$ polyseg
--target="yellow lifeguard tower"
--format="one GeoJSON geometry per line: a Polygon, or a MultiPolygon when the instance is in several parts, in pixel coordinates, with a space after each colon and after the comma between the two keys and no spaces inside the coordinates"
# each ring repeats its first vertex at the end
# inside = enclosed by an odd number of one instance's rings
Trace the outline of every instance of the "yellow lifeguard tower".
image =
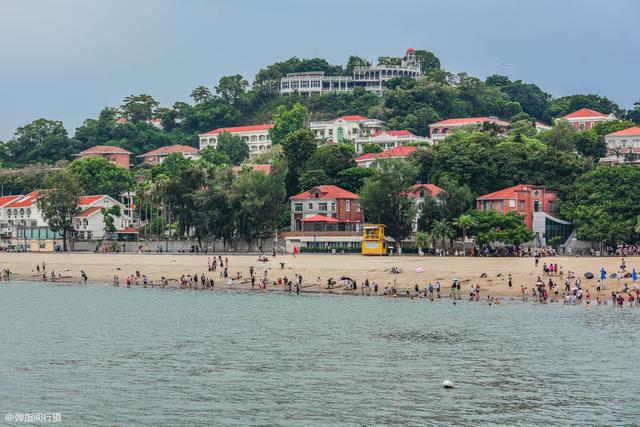
{"type": "Polygon", "coordinates": [[[363,227],[362,250],[362,255],[387,255],[387,244],[384,231],[386,226],[382,224],[368,224],[363,227]]]}

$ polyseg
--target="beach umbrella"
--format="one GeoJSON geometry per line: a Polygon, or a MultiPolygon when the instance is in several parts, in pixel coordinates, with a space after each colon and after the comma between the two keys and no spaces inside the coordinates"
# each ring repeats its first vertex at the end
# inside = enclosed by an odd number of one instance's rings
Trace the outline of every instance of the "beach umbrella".
{"type": "Polygon", "coordinates": [[[424,270],[420,267],[417,267],[415,271],[417,272],[415,273],[422,273],[423,271],[424,270]]]}

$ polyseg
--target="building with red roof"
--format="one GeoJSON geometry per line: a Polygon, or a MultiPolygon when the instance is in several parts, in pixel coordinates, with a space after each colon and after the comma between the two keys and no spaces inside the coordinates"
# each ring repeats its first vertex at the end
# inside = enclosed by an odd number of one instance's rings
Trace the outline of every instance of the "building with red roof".
{"type": "Polygon", "coordinates": [[[429,125],[431,139],[436,142],[444,140],[447,136],[453,133],[457,129],[464,126],[475,126],[480,127],[485,123],[491,123],[496,125],[500,128],[500,133],[505,133],[508,129],[509,123],[492,116],[484,116],[480,117],[453,118],[440,121],[429,125]]]}
{"type": "Polygon", "coordinates": [[[640,127],[636,126],[621,130],[605,135],[605,140],[607,147],[607,157],[600,159],[600,163],[605,163],[614,164],[623,163],[640,164],[640,127]]]}
{"type": "Polygon", "coordinates": [[[604,114],[592,109],[582,108],[560,118],[566,120],[570,123],[578,130],[587,130],[592,128],[598,124],[603,122],[615,120],[617,119],[613,113],[608,114],[604,114]]]}
{"type": "Polygon", "coordinates": [[[359,115],[346,115],[327,121],[314,121],[309,124],[310,129],[315,133],[316,137],[325,143],[342,143],[346,140],[351,141],[359,137],[366,137],[384,128],[384,122],[377,119],[372,119],[359,115]]]}
{"type": "MultiPolygon", "coordinates": [[[[18,246],[23,250],[38,251],[52,251],[60,242],[61,237],[58,233],[51,230],[41,214],[37,205],[37,201],[41,191],[34,191],[26,195],[19,195],[0,197],[0,234],[3,246],[11,245],[18,246]]],[[[107,195],[87,195],[80,198],[78,207],[80,211],[74,218],[72,235],[78,240],[94,240],[103,238],[105,233],[104,217],[101,213],[102,209],[117,205],[121,206],[121,215],[114,218],[114,225],[121,228],[130,226],[132,220],[121,203],[107,195]]]]}
{"type": "Polygon", "coordinates": [[[259,124],[257,125],[251,125],[219,128],[199,135],[199,146],[200,150],[210,146],[216,149],[219,136],[225,132],[242,137],[249,148],[249,154],[251,158],[265,152],[270,149],[272,143],[270,138],[269,131],[275,125],[271,124],[259,124]]]}
{"type": "Polygon", "coordinates": [[[320,185],[298,194],[290,197],[291,207],[291,231],[318,231],[310,229],[319,227],[311,223],[324,222],[335,224],[334,231],[354,231],[358,230],[363,221],[363,214],[358,203],[358,195],[333,185],[320,185]],[[307,218],[314,218],[313,220],[305,222],[307,218]],[[319,216],[327,218],[327,220],[317,217],[319,216]]]}
{"type": "Polygon", "coordinates": [[[415,146],[399,146],[394,148],[377,153],[368,153],[355,158],[354,160],[358,166],[363,167],[370,167],[378,161],[382,159],[405,159],[416,152],[420,148],[415,146]]]}
{"type": "Polygon", "coordinates": [[[104,145],[98,145],[85,150],[75,155],[77,158],[82,159],[90,157],[101,157],[105,158],[116,165],[128,169],[130,168],[130,157],[132,153],[120,147],[104,145]]]}
{"type": "Polygon", "coordinates": [[[544,187],[524,184],[520,184],[480,196],[476,200],[476,206],[478,210],[492,210],[503,213],[514,212],[518,212],[523,218],[527,228],[532,229],[533,225],[533,216],[535,212],[542,212],[550,214],[555,211],[555,206],[558,199],[556,191],[549,190],[544,187]]]}
{"type": "Polygon", "coordinates": [[[162,163],[169,154],[176,153],[181,153],[183,156],[192,160],[197,160],[199,157],[199,150],[193,147],[184,145],[173,145],[169,146],[161,147],[138,156],[136,157],[142,158],[143,163],[151,166],[162,163]]]}
{"type": "Polygon", "coordinates": [[[236,175],[240,174],[244,168],[249,168],[254,171],[258,171],[263,173],[267,175],[271,174],[272,170],[272,165],[266,164],[245,164],[241,165],[232,167],[232,172],[236,175]]]}
{"type": "Polygon", "coordinates": [[[355,139],[356,153],[362,153],[364,145],[369,144],[374,144],[379,146],[384,151],[411,143],[433,144],[433,141],[429,138],[415,135],[407,130],[380,130],[368,136],[364,137],[359,137],[355,139]]]}

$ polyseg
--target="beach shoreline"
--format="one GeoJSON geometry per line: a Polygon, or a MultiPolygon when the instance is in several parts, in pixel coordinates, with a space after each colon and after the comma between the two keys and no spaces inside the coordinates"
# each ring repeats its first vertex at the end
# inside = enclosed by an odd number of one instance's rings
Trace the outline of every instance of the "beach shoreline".
{"type": "MultiPolygon", "coordinates": [[[[267,291],[285,292],[284,286],[271,284],[279,278],[294,279],[297,273],[303,276],[300,293],[344,295],[362,295],[361,283],[366,279],[378,285],[378,294],[382,294],[385,287],[396,287],[398,294],[415,296],[415,284],[422,290],[430,283],[441,282],[441,297],[447,299],[453,279],[461,280],[460,299],[468,299],[470,286],[480,285],[482,300],[489,296],[505,300],[521,299],[521,285],[532,291],[538,278],[546,284],[550,278],[563,289],[563,279],[557,274],[550,276],[543,274],[542,264],[558,264],[566,276],[570,272],[581,279],[583,289],[591,291],[594,301],[597,296],[608,301],[611,291],[621,291],[624,284],[632,285],[632,279],[607,279],[607,289],[598,294],[596,288],[600,268],[604,267],[609,274],[618,272],[622,260],[618,257],[578,257],[558,256],[541,258],[536,268],[534,258],[496,257],[424,257],[414,256],[374,257],[361,257],[354,255],[279,255],[264,263],[259,261],[257,255],[220,254],[223,260],[227,257],[229,261],[228,272],[232,277],[239,273],[242,277],[232,288],[222,276],[220,268],[212,272],[208,271],[208,259],[214,255],[195,254],[129,254],[61,253],[0,253],[0,269],[8,268],[12,272],[11,281],[42,282],[42,272],[36,268],[45,263],[48,283],[82,283],[81,271],[85,272],[90,283],[113,285],[113,275],[118,275],[121,288],[127,276],[140,274],[159,285],[161,276],[167,278],[170,286],[178,287],[181,275],[203,275],[214,280],[215,289],[251,290],[249,268],[254,267],[257,281],[254,290],[258,292],[258,281],[266,272],[268,279],[267,291]],[[336,280],[344,276],[355,280],[359,287],[355,290],[334,288],[327,289],[327,280],[331,277],[336,280]],[[51,270],[63,277],[51,282],[51,270]],[[584,274],[587,270],[595,275],[595,279],[585,279],[584,274]],[[392,267],[401,270],[398,274],[391,273],[392,267]],[[507,286],[510,274],[513,287],[507,286]]],[[[640,266],[640,257],[628,257],[626,261],[627,272],[640,266]]]]}

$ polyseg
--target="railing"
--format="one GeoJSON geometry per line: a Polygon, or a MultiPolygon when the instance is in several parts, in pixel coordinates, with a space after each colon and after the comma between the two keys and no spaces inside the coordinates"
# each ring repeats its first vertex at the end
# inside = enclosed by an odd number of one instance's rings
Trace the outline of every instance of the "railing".
{"type": "Polygon", "coordinates": [[[362,232],[356,231],[288,231],[281,233],[282,237],[289,237],[316,236],[362,236],[362,232]]]}

